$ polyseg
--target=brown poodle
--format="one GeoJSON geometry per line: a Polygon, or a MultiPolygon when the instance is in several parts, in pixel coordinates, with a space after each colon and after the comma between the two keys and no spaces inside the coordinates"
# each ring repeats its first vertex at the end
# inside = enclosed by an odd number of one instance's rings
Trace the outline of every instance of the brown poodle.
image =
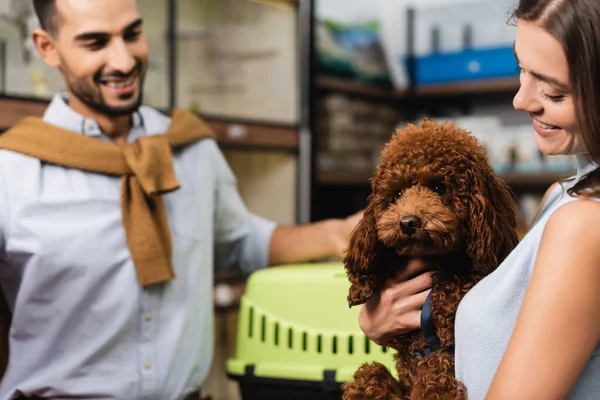
{"type": "Polygon", "coordinates": [[[516,209],[508,186],[494,174],[484,149],[472,135],[450,123],[439,123],[426,119],[418,126],[411,124],[397,132],[382,152],[382,160],[371,183],[372,191],[363,218],[353,233],[344,262],[351,285],[348,297],[350,306],[364,303],[381,289],[388,278],[395,277],[410,257],[421,257],[436,269],[433,289],[422,311],[422,330],[393,338],[389,346],[397,351],[395,358],[399,381],[395,379],[385,367],[379,363],[365,364],[354,374],[354,381],[344,384],[344,400],[398,400],[403,399],[422,400],[467,399],[466,389],[454,378],[454,319],[459,302],[469,289],[498,266],[518,242],[516,209]]]}

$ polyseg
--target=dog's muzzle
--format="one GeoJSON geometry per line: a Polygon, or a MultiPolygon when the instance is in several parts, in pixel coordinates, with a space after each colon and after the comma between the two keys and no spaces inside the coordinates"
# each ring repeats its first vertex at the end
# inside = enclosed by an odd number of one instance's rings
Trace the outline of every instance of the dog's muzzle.
{"type": "Polygon", "coordinates": [[[403,233],[407,235],[411,235],[415,233],[422,225],[421,221],[418,216],[413,215],[405,216],[400,219],[400,228],[403,233]]]}

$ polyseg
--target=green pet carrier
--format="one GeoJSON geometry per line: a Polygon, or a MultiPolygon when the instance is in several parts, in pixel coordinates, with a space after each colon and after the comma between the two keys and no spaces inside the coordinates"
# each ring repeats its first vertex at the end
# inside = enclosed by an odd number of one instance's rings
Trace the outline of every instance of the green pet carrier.
{"type": "Polygon", "coordinates": [[[328,400],[341,398],[341,384],[351,380],[355,371],[365,362],[377,361],[385,364],[396,377],[393,356],[394,352],[369,340],[358,326],[358,307],[349,308],[346,298],[350,286],[342,263],[321,263],[284,266],[262,270],[252,274],[248,280],[246,290],[241,300],[237,334],[236,354],[227,362],[227,376],[238,382],[243,400],[328,400]]]}

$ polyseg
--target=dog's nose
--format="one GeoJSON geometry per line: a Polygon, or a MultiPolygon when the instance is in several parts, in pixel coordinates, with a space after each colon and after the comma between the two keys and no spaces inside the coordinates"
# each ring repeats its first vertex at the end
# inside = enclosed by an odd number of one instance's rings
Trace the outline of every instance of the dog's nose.
{"type": "Polygon", "coordinates": [[[420,220],[417,216],[412,215],[410,216],[406,216],[401,218],[400,223],[400,227],[402,232],[409,235],[414,233],[421,225],[421,221],[420,220]]]}

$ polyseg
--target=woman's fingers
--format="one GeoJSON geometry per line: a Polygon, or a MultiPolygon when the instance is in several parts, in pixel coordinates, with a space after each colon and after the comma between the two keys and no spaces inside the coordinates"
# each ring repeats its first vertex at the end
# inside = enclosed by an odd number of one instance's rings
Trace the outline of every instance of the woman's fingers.
{"type": "Polygon", "coordinates": [[[402,333],[407,331],[411,331],[416,329],[420,329],[421,325],[421,310],[419,309],[405,314],[405,321],[404,325],[400,331],[398,331],[402,333]]]}
{"type": "Polygon", "coordinates": [[[410,310],[416,309],[420,312],[431,290],[429,289],[422,292],[417,293],[401,300],[401,301],[405,302],[405,305],[402,305],[402,308],[407,309],[412,309],[410,310]]]}
{"type": "Polygon", "coordinates": [[[384,343],[391,337],[404,334],[420,328],[421,310],[433,284],[433,273],[430,266],[420,259],[414,259],[409,261],[396,278],[389,280],[383,290],[375,295],[364,304],[359,315],[359,325],[368,337],[380,344],[384,343]]]}
{"type": "Polygon", "coordinates": [[[393,335],[403,334],[412,331],[416,329],[420,329],[421,325],[421,312],[420,308],[418,309],[404,313],[397,328],[393,331],[393,335]]]}
{"type": "Polygon", "coordinates": [[[397,283],[394,285],[388,287],[382,291],[382,296],[390,296],[392,301],[396,301],[399,299],[404,299],[433,287],[433,272],[428,271],[406,281],[401,283],[397,283]]]}
{"type": "Polygon", "coordinates": [[[395,326],[383,335],[375,340],[376,343],[383,346],[387,344],[390,338],[408,333],[417,329],[420,329],[421,323],[420,325],[421,312],[420,310],[421,309],[403,313],[400,318],[397,319],[395,326]]]}
{"type": "Polygon", "coordinates": [[[424,272],[428,270],[428,264],[426,264],[424,260],[417,258],[413,258],[407,263],[406,267],[401,269],[396,278],[396,280],[400,282],[409,280],[411,278],[424,272]]]}

